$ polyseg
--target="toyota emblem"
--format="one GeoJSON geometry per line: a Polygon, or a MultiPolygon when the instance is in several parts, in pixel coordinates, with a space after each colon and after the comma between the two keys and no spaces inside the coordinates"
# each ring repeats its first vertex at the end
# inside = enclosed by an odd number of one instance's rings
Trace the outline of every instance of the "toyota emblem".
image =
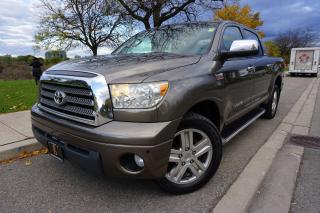
{"type": "Polygon", "coordinates": [[[66,95],[63,91],[59,90],[56,90],[55,94],[54,92],[54,100],[57,105],[63,105],[65,103],[65,99],[66,95]]]}

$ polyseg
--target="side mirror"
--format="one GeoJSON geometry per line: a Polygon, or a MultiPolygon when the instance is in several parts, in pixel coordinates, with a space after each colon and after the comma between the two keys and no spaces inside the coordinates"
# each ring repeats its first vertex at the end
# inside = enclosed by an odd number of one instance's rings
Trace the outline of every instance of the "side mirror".
{"type": "Polygon", "coordinates": [[[255,55],[259,53],[259,45],[258,41],[254,40],[236,40],[232,42],[232,43],[229,51],[221,51],[221,56],[224,58],[226,58],[241,57],[255,55]]]}

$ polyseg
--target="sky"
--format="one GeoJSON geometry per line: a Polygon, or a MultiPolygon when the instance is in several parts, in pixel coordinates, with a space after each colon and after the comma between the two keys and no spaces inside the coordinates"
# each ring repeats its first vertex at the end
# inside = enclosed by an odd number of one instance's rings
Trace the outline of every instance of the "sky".
{"type": "MultiPolygon", "coordinates": [[[[37,30],[37,24],[39,20],[39,7],[38,9],[39,0],[0,0],[0,55],[10,54],[14,56],[30,54],[40,56],[44,56],[44,51],[34,51],[32,47],[35,45],[34,41],[34,36],[37,30]]],[[[320,0],[239,0],[242,5],[247,4],[251,6],[254,11],[258,11],[261,13],[261,17],[264,22],[264,26],[260,29],[266,33],[266,39],[270,39],[285,30],[297,28],[312,28],[313,31],[319,35],[319,47],[320,45],[320,0]]],[[[73,57],[76,55],[90,55],[90,51],[84,48],[68,51],[68,57],[73,57]]],[[[110,50],[105,48],[99,51],[99,54],[106,54],[110,52],[110,50]]]]}

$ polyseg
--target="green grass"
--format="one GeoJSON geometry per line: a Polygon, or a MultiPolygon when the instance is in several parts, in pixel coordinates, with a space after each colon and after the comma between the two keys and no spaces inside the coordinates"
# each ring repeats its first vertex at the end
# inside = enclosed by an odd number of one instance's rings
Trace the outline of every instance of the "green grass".
{"type": "Polygon", "coordinates": [[[0,80],[0,113],[4,113],[20,111],[30,109],[35,102],[36,102],[37,94],[37,88],[35,84],[34,80],[0,80]]]}

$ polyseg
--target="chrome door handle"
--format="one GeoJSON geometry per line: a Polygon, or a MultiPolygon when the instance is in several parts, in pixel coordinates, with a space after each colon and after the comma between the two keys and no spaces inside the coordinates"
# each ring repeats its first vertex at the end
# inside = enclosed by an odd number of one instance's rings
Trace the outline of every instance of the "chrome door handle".
{"type": "Polygon", "coordinates": [[[255,67],[254,66],[251,66],[247,67],[248,72],[255,72],[255,67]]]}

